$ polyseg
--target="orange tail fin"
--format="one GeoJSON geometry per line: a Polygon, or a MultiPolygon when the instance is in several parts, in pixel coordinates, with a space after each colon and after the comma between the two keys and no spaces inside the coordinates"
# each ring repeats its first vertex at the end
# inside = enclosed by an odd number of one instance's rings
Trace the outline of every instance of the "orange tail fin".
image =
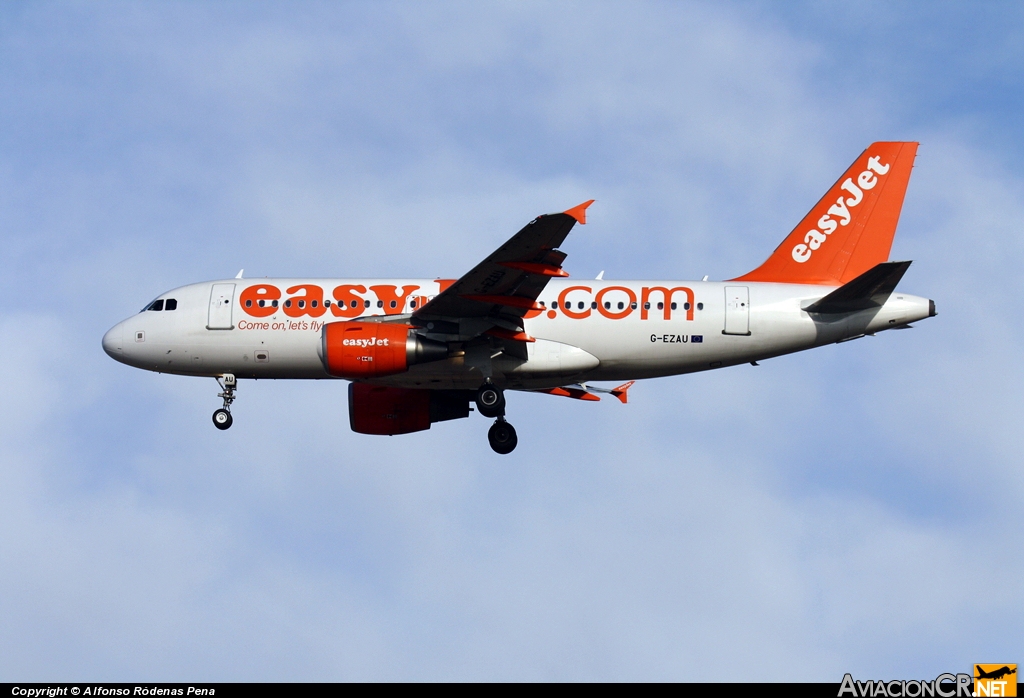
{"type": "Polygon", "coordinates": [[[832,285],[843,285],[881,262],[887,262],[918,146],[917,142],[877,142],[868,147],[764,263],[756,269],[733,280],[832,285]]]}

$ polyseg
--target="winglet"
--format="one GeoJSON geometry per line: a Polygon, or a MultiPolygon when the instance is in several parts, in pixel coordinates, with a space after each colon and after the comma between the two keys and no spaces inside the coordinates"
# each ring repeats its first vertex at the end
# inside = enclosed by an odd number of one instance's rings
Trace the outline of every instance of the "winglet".
{"type": "Polygon", "coordinates": [[[627,391],[636,381],[629,381],[611,390],[611,394],[621,401],[623,404],[627,404],[627,391]]]}
{"type": "Polygon", "coordinates": [[[592,199],[578,205],[565,211],[564,214],[571,216],[581,224],[581,225],[586,224],[586,210],[590,205],[594,203],[594,200],[592,199]]]}

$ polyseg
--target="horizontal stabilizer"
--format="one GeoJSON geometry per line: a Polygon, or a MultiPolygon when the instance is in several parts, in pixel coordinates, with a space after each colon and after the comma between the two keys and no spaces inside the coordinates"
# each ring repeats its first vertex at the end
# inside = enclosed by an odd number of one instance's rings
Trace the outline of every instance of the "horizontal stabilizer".
{"type": "Polygon", "coordinates": [[[828,294],[805,309],[808,313],[835,314],[846,313],[880,307],[885,303],[911,264],[911,261],[880,263],[849,282],[828,294]]]}
{"type": "Polygon", "coordinates": [[[565,386],[547,389],[540,389],[531,391],[566,397],[587,401],[600,401],[600,398],[582,387],[565,386]]]}
{"type": "Polygon", "coordinates": [[[624,404],[627,403],[628,390],[636,381],[630,381],[611,389],[589,385],[584,383],[547,389],[534,390],[533,392],[539,392],[589,401],[599,401],[600,397],[594,393],[610,394],[624,404]]]}

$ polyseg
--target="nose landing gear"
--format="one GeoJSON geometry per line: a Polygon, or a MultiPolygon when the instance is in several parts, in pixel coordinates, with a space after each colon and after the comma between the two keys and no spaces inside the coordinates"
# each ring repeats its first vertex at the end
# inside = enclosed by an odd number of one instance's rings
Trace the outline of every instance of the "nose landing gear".
{"type": "Polygon", "coordinates": [[[233,420],[230,411],[230,406],[235,399],[236,377],[232,374],[224,374],[222,378],[216,379],[223,391],[217,395],[223,399],[223,407],[214,412],[212,418],[214,425],[220,430],[225,430],[231,427],[233,420]]]}
{"type": "Polygon", "coordinates": [[[505,421],[505,399],[502,390],[489,382],[482,384],[477,393],[476,400],[477,409],[482,416],[497,418],[488,431],[488,440],[491,447],[496,453],[504,455],[512,452],[515,448],[518,441],[516,432],[513,426],[505,421]]]}

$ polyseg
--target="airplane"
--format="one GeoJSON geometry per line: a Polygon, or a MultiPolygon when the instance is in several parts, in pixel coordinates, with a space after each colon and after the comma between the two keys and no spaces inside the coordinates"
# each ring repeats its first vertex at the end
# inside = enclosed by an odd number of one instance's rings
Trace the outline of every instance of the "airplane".
{"type": "Polygon", "coordinates": [[[975,678],[980,679],[990,679],[997,680],[1009,675],[1016,673],[1016,667],[1011,669],[1007,664],[998,669],[988,672],[981,669],[981,665],[975,665],[976,674],[975,678]]]}
{"type": "Polygon", "coordinates": [[[487,437],[496,454],[512,453],[519,436],[505,418],[507,391],[528,391],[592,401],[608,393],[625,404],[632,381],[739,365],[897,329],[936,315],[935,301],[894,291],[911,262],[887,261],[917,150],[917,142],[875,142],[864,151],[760,267],[727,281],[639,281],[567,279],[561,246],[576,223],[585,224],[590,200],[564,212],[539,216],[459,279],[246,279],[242,276],[187,285],[159,295],[137,314],[113,326],[101,340],[106,353],[119,362],[155,372],[216,378],[223,403],[213,414],[214,425],[223,431],[232,425],[231,409],[239,379],[347,379],[350,429],[361,434],[392,435],[428,430],[436,422],[468,417],[472,407],[493,422],[487,437]],[[593,385],[593,381],[628,381],[612,389],[593,385]]]}

